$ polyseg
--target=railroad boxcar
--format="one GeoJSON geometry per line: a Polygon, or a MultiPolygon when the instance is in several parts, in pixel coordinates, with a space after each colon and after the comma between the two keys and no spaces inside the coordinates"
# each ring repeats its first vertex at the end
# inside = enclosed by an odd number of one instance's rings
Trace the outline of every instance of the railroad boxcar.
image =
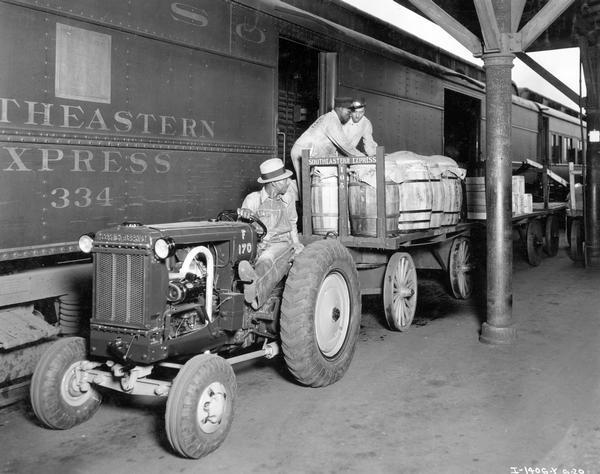
{"type": "MultiPolygon", "coordinates": [[[[92,276],[90,263],[75,247],[80,234],[124,222],[159,223],[208,219],[224,209],[235,208],[256,185],[255,178],[259,162],[276,154],[287,160],[293,142],[319,114],[328,111],[335,95],[361,95],[367,99],[367,115],[374,125],[375,139],[389,150],[410,150],[423,155],[448,154],[473,175],[481,175],[485,158],[485,76],[482,69],[361,13],[339,1],[315,2],[308,0],[189,0],[177,2],[153,0],[79,2],[75,0],[0,0],[0,108],[0,387],[5,404],[21,393],[46,342],[60,334],[75,334],[85,330],[92,276]]],[[[544,161],[538,122],[542,115],[561,119],[529,100],[515,97],[514,155],[544,161]]]]}

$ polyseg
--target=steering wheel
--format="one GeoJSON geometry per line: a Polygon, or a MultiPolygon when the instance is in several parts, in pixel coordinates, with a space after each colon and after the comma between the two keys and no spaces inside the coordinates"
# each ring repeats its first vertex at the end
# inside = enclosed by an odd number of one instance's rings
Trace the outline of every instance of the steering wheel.
{"type": "MultiPolygon", "coordinates": [[[[262,240],[266,235],[268,231],[266,226],[258,216],[255,212],[251,212],[249,218],[247,219],[252,226],[257,230],[257,238],[258,242],[262,241],[262,240]]],[[[242,218],[242,217],[238,215],[238,220],[247,220],[242,218]]]]}
{"type": "Polygon", "coordinates": [[[215,220],[218,221],[225,221],[234,222],[238,219],[238,215],[236,210],[223,210],[216,216],[215,220]]]}

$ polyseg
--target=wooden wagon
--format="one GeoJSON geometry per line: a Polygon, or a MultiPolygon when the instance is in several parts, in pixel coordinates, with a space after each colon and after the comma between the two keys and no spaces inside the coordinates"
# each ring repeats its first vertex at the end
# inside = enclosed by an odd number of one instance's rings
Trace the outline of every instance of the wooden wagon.
{"type": "Polygon", "coordinates": [[[302,233],[304,242],[333,237],[351,251],[358,273],[361,295],[382,294],[386,320],[392,329],[403,331],[409,327],[414,317],[417,300],[417,270],[425,269],[442,270],[447,276],[450,293],[457,299],[466,299],[472,294],[472,273],[474,269],[474,261],[471,246],[471,230],[475,224],[463,221],[430,229],[400,231],[397,226],[390,226],[389,205],[386,213],[385,153],[383,147],[378,147],[376,155],[371,157],[310,157],[308,151],[304,151],[302,159],[302,233]],[[376,204],[373,209],[374,230],[373,235],[353,235],[349,217],[348,166],[363,164],[376,165],[376,204]],[[316,234],[313,230],[313,210],[311,206],[311,170],[316,166],[337,166],[337,231],[316,234]]]}

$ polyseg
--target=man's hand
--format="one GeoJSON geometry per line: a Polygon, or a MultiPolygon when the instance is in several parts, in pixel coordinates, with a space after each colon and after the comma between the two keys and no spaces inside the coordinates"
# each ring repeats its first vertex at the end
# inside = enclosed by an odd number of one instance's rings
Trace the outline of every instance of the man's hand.
{"type": "Polygon", "coordinates": [[[254,214],[250,209],[244,208],[238,208],[237,211],[239,217],[246,220],[250,220],[251,218],[254,214]]]}
{"type": "Polygon", "coordinates": [[[302,243],[298,242],[294,243],[293,242],[294,252],[295,252],[294,255],[298,255],[304,248],[304,246],[302,243]]]}

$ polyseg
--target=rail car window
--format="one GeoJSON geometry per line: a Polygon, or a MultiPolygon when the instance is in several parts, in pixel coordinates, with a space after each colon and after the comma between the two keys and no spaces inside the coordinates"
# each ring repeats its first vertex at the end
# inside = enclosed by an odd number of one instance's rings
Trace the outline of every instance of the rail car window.
{"type": "Polygon", "coordinates": [[[551,149],[551,162],[556,164],[572,162],[578,164],[582,162],[582,146],[581,141],[576,138],[563,136],[558,134],[552,134],[551,137],[552,144],[551,149]]]}
{"type": "Polygon", "coordinates": [[[552,134],[551,139],[552,144],[551,147],[551,163],[559,163],[564,162],[563,143],[564,142],[563,137],[557,134],[552,134]]]}
{"type": "Polygon", "coordinates": [[[576,162],[577,156],[577,140],[572,138],[568,138],[566,139],[566,143],[567,161],[570,162],[576,162]]]}

